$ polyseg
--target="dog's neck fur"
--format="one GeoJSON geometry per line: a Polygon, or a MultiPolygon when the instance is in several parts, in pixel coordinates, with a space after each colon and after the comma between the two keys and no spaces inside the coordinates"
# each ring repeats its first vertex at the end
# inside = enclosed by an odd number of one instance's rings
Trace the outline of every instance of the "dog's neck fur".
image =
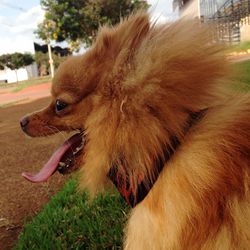
{"type": "MultiPolygon", "coordinates": [[[[121,159],[117,162],[113,162],[113,163],[108,173],[109,178],[117,188],[121,195],[128,204],[133,208],[145,198],[154,184],[157,180],[162,170],[165,165],[171,158],[180,145],[182,143],[175,134],[170,137],[170,144],[164,146],[163,151],[163,158],[160,154],[154,161],[153,164],[153,168],[154,174],[150,177],[144,175],[146,174],[140,174],[134,178],[138,180],[138,184],[132,182],[127,170],[128,169],[126,159],[121,159]]],[[[204,115],[208,109],[204,109],[197,112],[190,112],[186,125],[183,129],[184,136],[188,132],[190,128],[196,124],[204,115]]]]}

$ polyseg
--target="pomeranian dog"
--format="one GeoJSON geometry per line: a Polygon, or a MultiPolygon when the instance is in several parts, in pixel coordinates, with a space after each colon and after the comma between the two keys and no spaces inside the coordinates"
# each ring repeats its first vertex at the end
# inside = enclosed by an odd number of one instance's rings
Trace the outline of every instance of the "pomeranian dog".
{"type": "Polygon", "coordinates": [[[250,95],[231,94],[224,90],[230,68],[221,47],[210,39],[207,28],[195,21],[181,20],[171,24],[159,25],[151,24],[147,13],[138,12],[114,27],[102,27],[94,44],[82,56],[73,56],[61,64],[53,80],[51,104],[46,108],[21,119],[21,127],[29,135],[34,137],[51,135],[60,131],[78,131],[61,146],[37,175],[23,173],[24,177],[33,182],[45,181],[57,170],[62,173],[68,173],[80,167],[80,186],[89,190],[93,194],[114,184],[123,197],[133,207],[125,231],[124,248],[128,250],[192,249],[215,250],[250,249],[250,95]]]}

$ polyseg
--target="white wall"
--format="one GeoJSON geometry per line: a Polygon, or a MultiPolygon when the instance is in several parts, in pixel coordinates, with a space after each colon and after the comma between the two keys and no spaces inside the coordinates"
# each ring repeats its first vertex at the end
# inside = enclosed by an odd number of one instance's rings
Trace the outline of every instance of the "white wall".
{"type": "Polygon", "coordinates": [[[38,75],[38,68],[36,63],[32,63],[34,64],[25,67],[27,71],[28,75],[29,78],[34,77],[38,77],[39,73],[38,75]]]}
{"type": "Polygon", "coordinates": [[[200,16],[199,11],[200,13],[199,7],[200,1],[198,0],[190,0],[189,3],[187,3],[185,7],[181,10],[180,15],[182,17],[189,17],[191,18],[198,17],[200,16]]]}
{"type": "Polygon", "coordinates": [[[6,75],[6,74],[5,70],[0,70],[0,81],[4,81],[7,80],[6,75]]]}
{"type": "Polygon", "coordinates": [[[250,41],[250,24],[248,22],[248,18],[250,18],[250,17],[246,17],[245,19],[247,20],[242,19],[243,23],[241,27],[240,26],[241,36],[241,42],[245,42],[250,41]]]}
{"type": "Polygon", "coordinates": [[[16,74],[17,73],[18,81],[20,81],[27,80],[28,78],[28,74],[26,69],[25,68],[21,68],[17,70],[17,72],[15,72],[15,70],[6,69],[6,71],[7,79],[8,83],[16,82],[17,81],[16,74]]]}
{"type": "MultiPolygon", "coordinates": [[[[23,68],[18,69],[17,71],[18,81],[22,81],[27,80],[32,77],[37,77],[38,75],[37,65],[35,63],[33,64],[23,68]]],[[[0,80],[7,80],[8,83],[12,83],[17,81],[16,76],[16,74],[15,70],[10,70],[9,68],[5,68],[5,70],[0,70],[0,80]]]]}

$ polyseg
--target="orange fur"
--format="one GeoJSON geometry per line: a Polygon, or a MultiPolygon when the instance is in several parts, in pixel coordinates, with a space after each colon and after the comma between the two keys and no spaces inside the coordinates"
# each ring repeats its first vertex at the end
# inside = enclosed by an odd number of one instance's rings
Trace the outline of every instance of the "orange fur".
{"type": "Polygon", "coordinates": [[[144,13],[137,13],[113,28],[102,27],[95,43],[84,55],[70,58],[61,65],[53,81],[52,94],[52,104],[44,110],[31,115],[28,133],[34,136],[54,133],[57,129],[63,130],[86,129],[87,141],[81,171],[80,187],[88,188],[94,194],[109,184],[107,174],[112,163],[122,156],[127,160],[131,180],[138,173],[154,174],[153,161],[157,156],[163,154],[161,145],[169,144],[171,135],[177,136],[182,144],[166,164],[158,179],[146,198],[133,209],[126,229],[125,250],[151,249],[168,249],[172,250],[201,249],[207,250],[216,249],[249,249],[250,239],[250,95],[230,95],[223,90],[223,83],[227,82],[228,65],[223,55],[221,46],[211,41],[206,28],[194,21],[182,20],[172,24],[159,26],[150,25],[148,15],[144,13]],[[186,135],[183,132],[189,112],[193,112],[210,107],[204,118],[191,128],[186,135]],[[53,111],[56,99],[61,99],[70,104],[65,113],[57,117],[53,111]]]}

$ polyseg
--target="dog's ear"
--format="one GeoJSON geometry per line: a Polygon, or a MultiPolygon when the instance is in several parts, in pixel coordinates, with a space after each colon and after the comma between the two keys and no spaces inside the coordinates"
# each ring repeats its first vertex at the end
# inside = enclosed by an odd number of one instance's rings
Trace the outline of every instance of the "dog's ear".
{"type": "Polygon", "coordinates": [[[148,33],[150,26],[149,15],[144,12],[139,12],[129,17],[127,20],[122,20],[121,23],[116,26],[111,28],[107,27],[102,27],[100,30],[95,43],[95,48],[98,53],[114,54],[118,53],[123,49],[131,50],[135,50],[140,44],[143,39],[148,33]]]}

